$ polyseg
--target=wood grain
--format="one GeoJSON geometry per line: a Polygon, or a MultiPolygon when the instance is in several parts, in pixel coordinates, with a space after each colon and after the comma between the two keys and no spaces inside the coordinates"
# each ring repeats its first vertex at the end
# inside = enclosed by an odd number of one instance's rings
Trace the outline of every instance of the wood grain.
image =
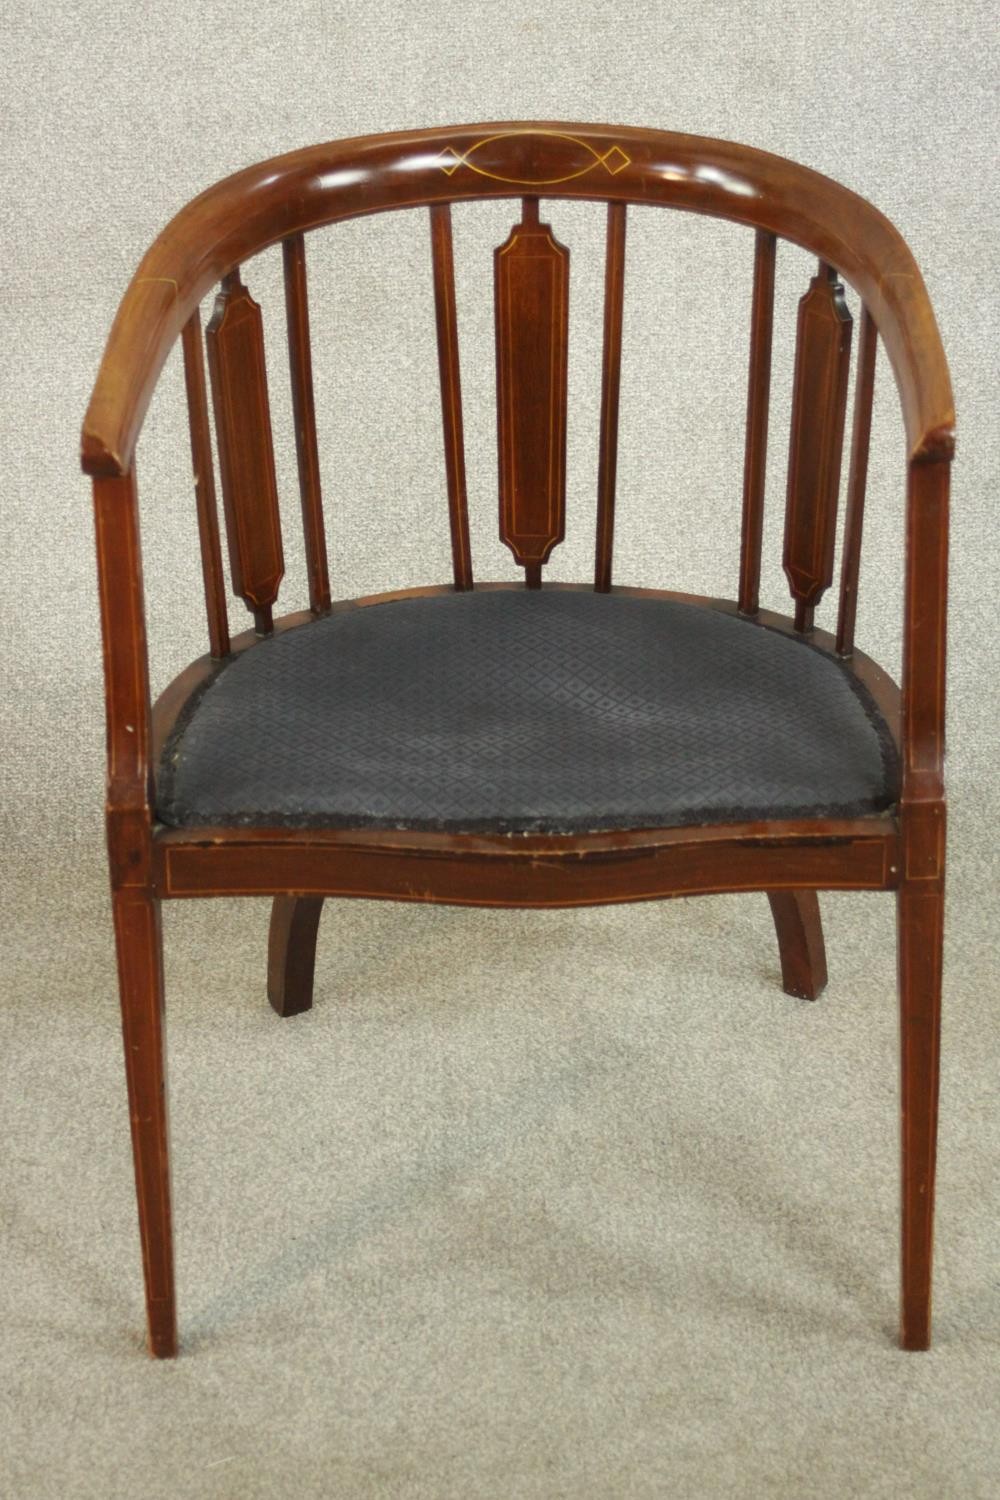
{"type": "Polygon", "coordinates": [[[901,1057],[902,1219],[901,1269],[902,1293],[900,1342],[904,1349],[927,1350],[931,1340],[931,1289],[936,1149],[939,1086],[943,920],[943,892],[938,888],[922,889],[911,885],[900,889],[897,900],[901,1057]]]}
{"type": "Polygon", "coordinates": [[[799,304],[788,477],[783,566],[796,604],[796,618],[799,629],[810,629],[816,604],[832,581],[852,324],[841,284],[829,266],[822,266],[799,304]]]}
{"type": "Polygon", "coordinates": [[[430,215],[437,340],[442,407],[442,417],[454,580],[456,591],[467,591],[473,587],[469,526],[457,316],[450,205],[440,204],[431,206],[430,215]]]}
{"type": "Polygon", "coordinates": [[[768,893],[778,941],[784,991],[793,997],[816,1000],[827,984],[827,968],[819,902],[815,891],[772,891],[768,893]]]}
{"type": "Polygon", "coordinates": [[[267,989],[269,1002],[278,1015],[286,1017],[302,1013],[311,1008],[313,1001],[313,985],[318,929],[324,903],[323,897],[277,895],[273,901],[269,932],[267,989]]]}
{"type": "Polygon", "coordinates": [[[624,204],[613,203],[608,205],[605,261],[604,326],[600,420],[595,589],[606,593],[611,588],[614,533],[621,375],[626,229],[626,208],[624,204]]]}
{"type": "Polygon", "coordinates": [[[321,615],[329,609],[331,600],[323,507],[311,353],[305,244],[302,234],[295,234],[282,242],[292,404],[310,607],[314,614],[321,615]]]}
{"type": "MultiPolygon", "coordinates": [[[[145,870],[141,851],[130,849],[125,860],[127,869],[111,870],[116,884],[148,880],[148,850],[151,833],[152,787],[150,690],[136,471],[120,478],[95,479],[93,493],[106,706],[106,809],[109,821],[136,814],[140,823],[145,822],[145,870]]],[[[114,839],[109,829],[109,840],[114,854],[114,839]]]]}
{"type": "Polygon", "coordinates": [[[204,368],[200,314],[197,308],[185,325],[182,336],[186,387],[202,568],[211,656],[222,659],[229,652],[229,628],[221,557],[213,461],[204,368]]]}
{"type": "Polygon", "coordinates": [[[241,281],[237,269],[226,276],[206,333],[233,590],[253,613],[258,630],[264,634],[271,629],[272,610],[284,571],[284,566],[260,308],[241,281]]]}
{"type": "Polygon", "coordinates": [[[855,387],[854,413],[841,574],[836,644],[838,654],[848,657],[853,649],[856,622],[857,602],[872,416],[877,339],[877,330],[868,310],[864,308],[862,313],[855,387]]]}
{"type": "Polygon", "coordinates": [[[338,830],[309,830],[206,828],[161,831],[155,844],[158,888],[164,897],[298,893],[468,906],[546,909],[661,899],[682,895],[805,888],[879,890],[895,889],[896,824],[890,818],[828,822],[819,830],[815,821],[726,826],[721,830],[654,830],[628,837],[620,834],[591,849],[570,837],[526,847],[470,840],[470,835],[439,836],[436,844],[411,832],[376,839],[338,830]]]}
{"type": "Polygon", "coordinates": [[[525,198],[522,219],[495,253],[495,294],[500,515],[500,537],[525,569],[528,587],[539,587],[541,567],[565,532],[565,477],[567,410],[568,277],[569,251],[554,239],[550,225],[539,223],[537,199],[525,198]]]}
{"type": "Polygon", "coordinates": [[[167,1104],[166,1059],[164,1043],[164,993],[160,904],[147,891],[126,887],[115,891],[113,901],[123,1038],[146,1300],[149,1350],[155,1358],[171,1357],[177,1353],[176,1305],[173,1262],[167,1104]]]}
{"type": "Polygon", "coordinates": [[[836,267],[872,312],[899,387],[909,455],[918,460],[951,456],[954,450],[954,410],[948,369],[927,290],[910,250],[884,215],[847,188],[792,161],[728,141],[647,129],[537,121],[507,122],[407,131],[311,146],[254,165],[208,188],[177,214],[143,258],[115,319],[83,428],[80,457],[88,474],[119,474],[127,470],[157,376],[180,329],[197,305],[232,268],[293,233],[379,211],[473,198],[504,198],[521,191],[511,183],[546,178],[545,195],[667,207],[702,213],[787,237],[836,267]]]}
{"type": "Polygon", "coordinates": [[[943,798],[943,779],[946,673],[946,650],[950,469],[947,462],[910,464],[908,474],[907,528],[904,585],[904,618],[902,676],[903,710],[903,804],[933,802],[943,798]]]}
{"type": "Polygon", "coordinates": [[[767,445],[769,420],[776,248],[776,236],[764,231],[756,231],[755,247],[743,490],[742,527],[738,600],[740,613],[753,614],[758,610],[765,501],[767,445]]]}

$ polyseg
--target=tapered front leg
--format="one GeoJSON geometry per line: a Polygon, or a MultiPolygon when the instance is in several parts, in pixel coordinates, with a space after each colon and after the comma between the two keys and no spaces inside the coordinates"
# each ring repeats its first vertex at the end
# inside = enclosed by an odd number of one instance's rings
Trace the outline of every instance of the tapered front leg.
{"type": "Polygon", "coordinates": [[[113,892],[113,905],[130,1118],[145,1284],[149,1350],[155,1357],[170,1357],[178,1351],[172,1245],[165,1054],[164,1047],[164,991],[160,902],[142,888],[128,887],[113,892]]]}
{"type": "Polygon", "coordinates": [[[939,1056],[943,926],[943,896],[942,891],[902,887],[898,894],[898,964],[901,1036],[902,1199],[902,1284],[901,1345],[908,1350],[923,1350],[929,1348],[935,1164],[939,1082],[939,1056]]]}
{"type": "Polygon", "coordinates": [[[324,897],[300,896],[276,896],[273,902],[269,934],[268,967],[268,998],[276,1013],[285,1017],[304,1012],[312,1007],[314,973],[318,928],[324,902],[324,897]]]}
{"type": "Polygon", "coordinates": [[[828,976],[820,910],[817,893],[813,890],[768,892],[768,896],[774,921],[779,948],[783,987],[786,993],[801,998],[815,1000],[826,986],[828,976]]]}

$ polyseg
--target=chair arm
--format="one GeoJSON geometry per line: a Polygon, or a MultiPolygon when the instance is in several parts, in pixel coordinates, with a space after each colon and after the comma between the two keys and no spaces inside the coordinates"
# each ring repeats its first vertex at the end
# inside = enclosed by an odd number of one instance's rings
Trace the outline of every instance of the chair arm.
{"type": "Polygon", "coordinates": [[[127,475],[94,479],[95,526],[106,699],[107,751],[106,807],[113,882],[116,886],[146,883],[149,877],[150,832],[152,816],[151,713],[136,487],[134,469],[127,475]]]}
{"type": "Polygon", "coordinates": [[[910,461],[908,473],[902,688],[902,742],[903,768],[901,804],[903,827],[904,881],[940,881],[944,866],[944,791],[946,623],[950,462],[944,459],[934,462],[910,461]]]}

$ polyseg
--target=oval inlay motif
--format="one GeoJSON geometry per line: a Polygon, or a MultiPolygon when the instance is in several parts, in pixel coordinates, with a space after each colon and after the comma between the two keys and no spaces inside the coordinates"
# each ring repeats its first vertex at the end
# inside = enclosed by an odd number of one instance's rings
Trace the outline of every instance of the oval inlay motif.
{"type": "Polygon", "coordinates": [[[597,149],[581,138],[555,132],[535,132],[514,131],[483,138],[461,152],[450,145],[442,151],[439,166],[450,177],[463,165],[483,177],[520,186],[544,186],[570,181],[585,175],[601,165],[612,177],[631,164],[631,158],[617,144],[603,151],[597,149]],[[523,138],[529,134],[539,138],[547,138],[579,147],[588,157],[570,171],[560,171],[558,175],[529,178],[509,175],[488,168],[471,159],[475,153],[494,143],[523,138]]]}

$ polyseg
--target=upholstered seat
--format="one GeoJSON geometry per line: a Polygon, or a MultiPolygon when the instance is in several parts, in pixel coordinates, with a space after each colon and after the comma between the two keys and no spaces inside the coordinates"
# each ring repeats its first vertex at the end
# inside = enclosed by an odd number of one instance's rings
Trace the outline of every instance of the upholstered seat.
{"type": "Polygon", "coordinates": [[[804,641],[731,614],[671,600],[543,590],[460,593],[407,599],[341,612],[267,639],[221,666],[168,739],[160,766],[158,815],[167,824],[325,825],[563,833],[778,817],[850,816],[883,810],[896,799],[897,766],[891,739],[863,685],[835,659],[804,641]]]}

